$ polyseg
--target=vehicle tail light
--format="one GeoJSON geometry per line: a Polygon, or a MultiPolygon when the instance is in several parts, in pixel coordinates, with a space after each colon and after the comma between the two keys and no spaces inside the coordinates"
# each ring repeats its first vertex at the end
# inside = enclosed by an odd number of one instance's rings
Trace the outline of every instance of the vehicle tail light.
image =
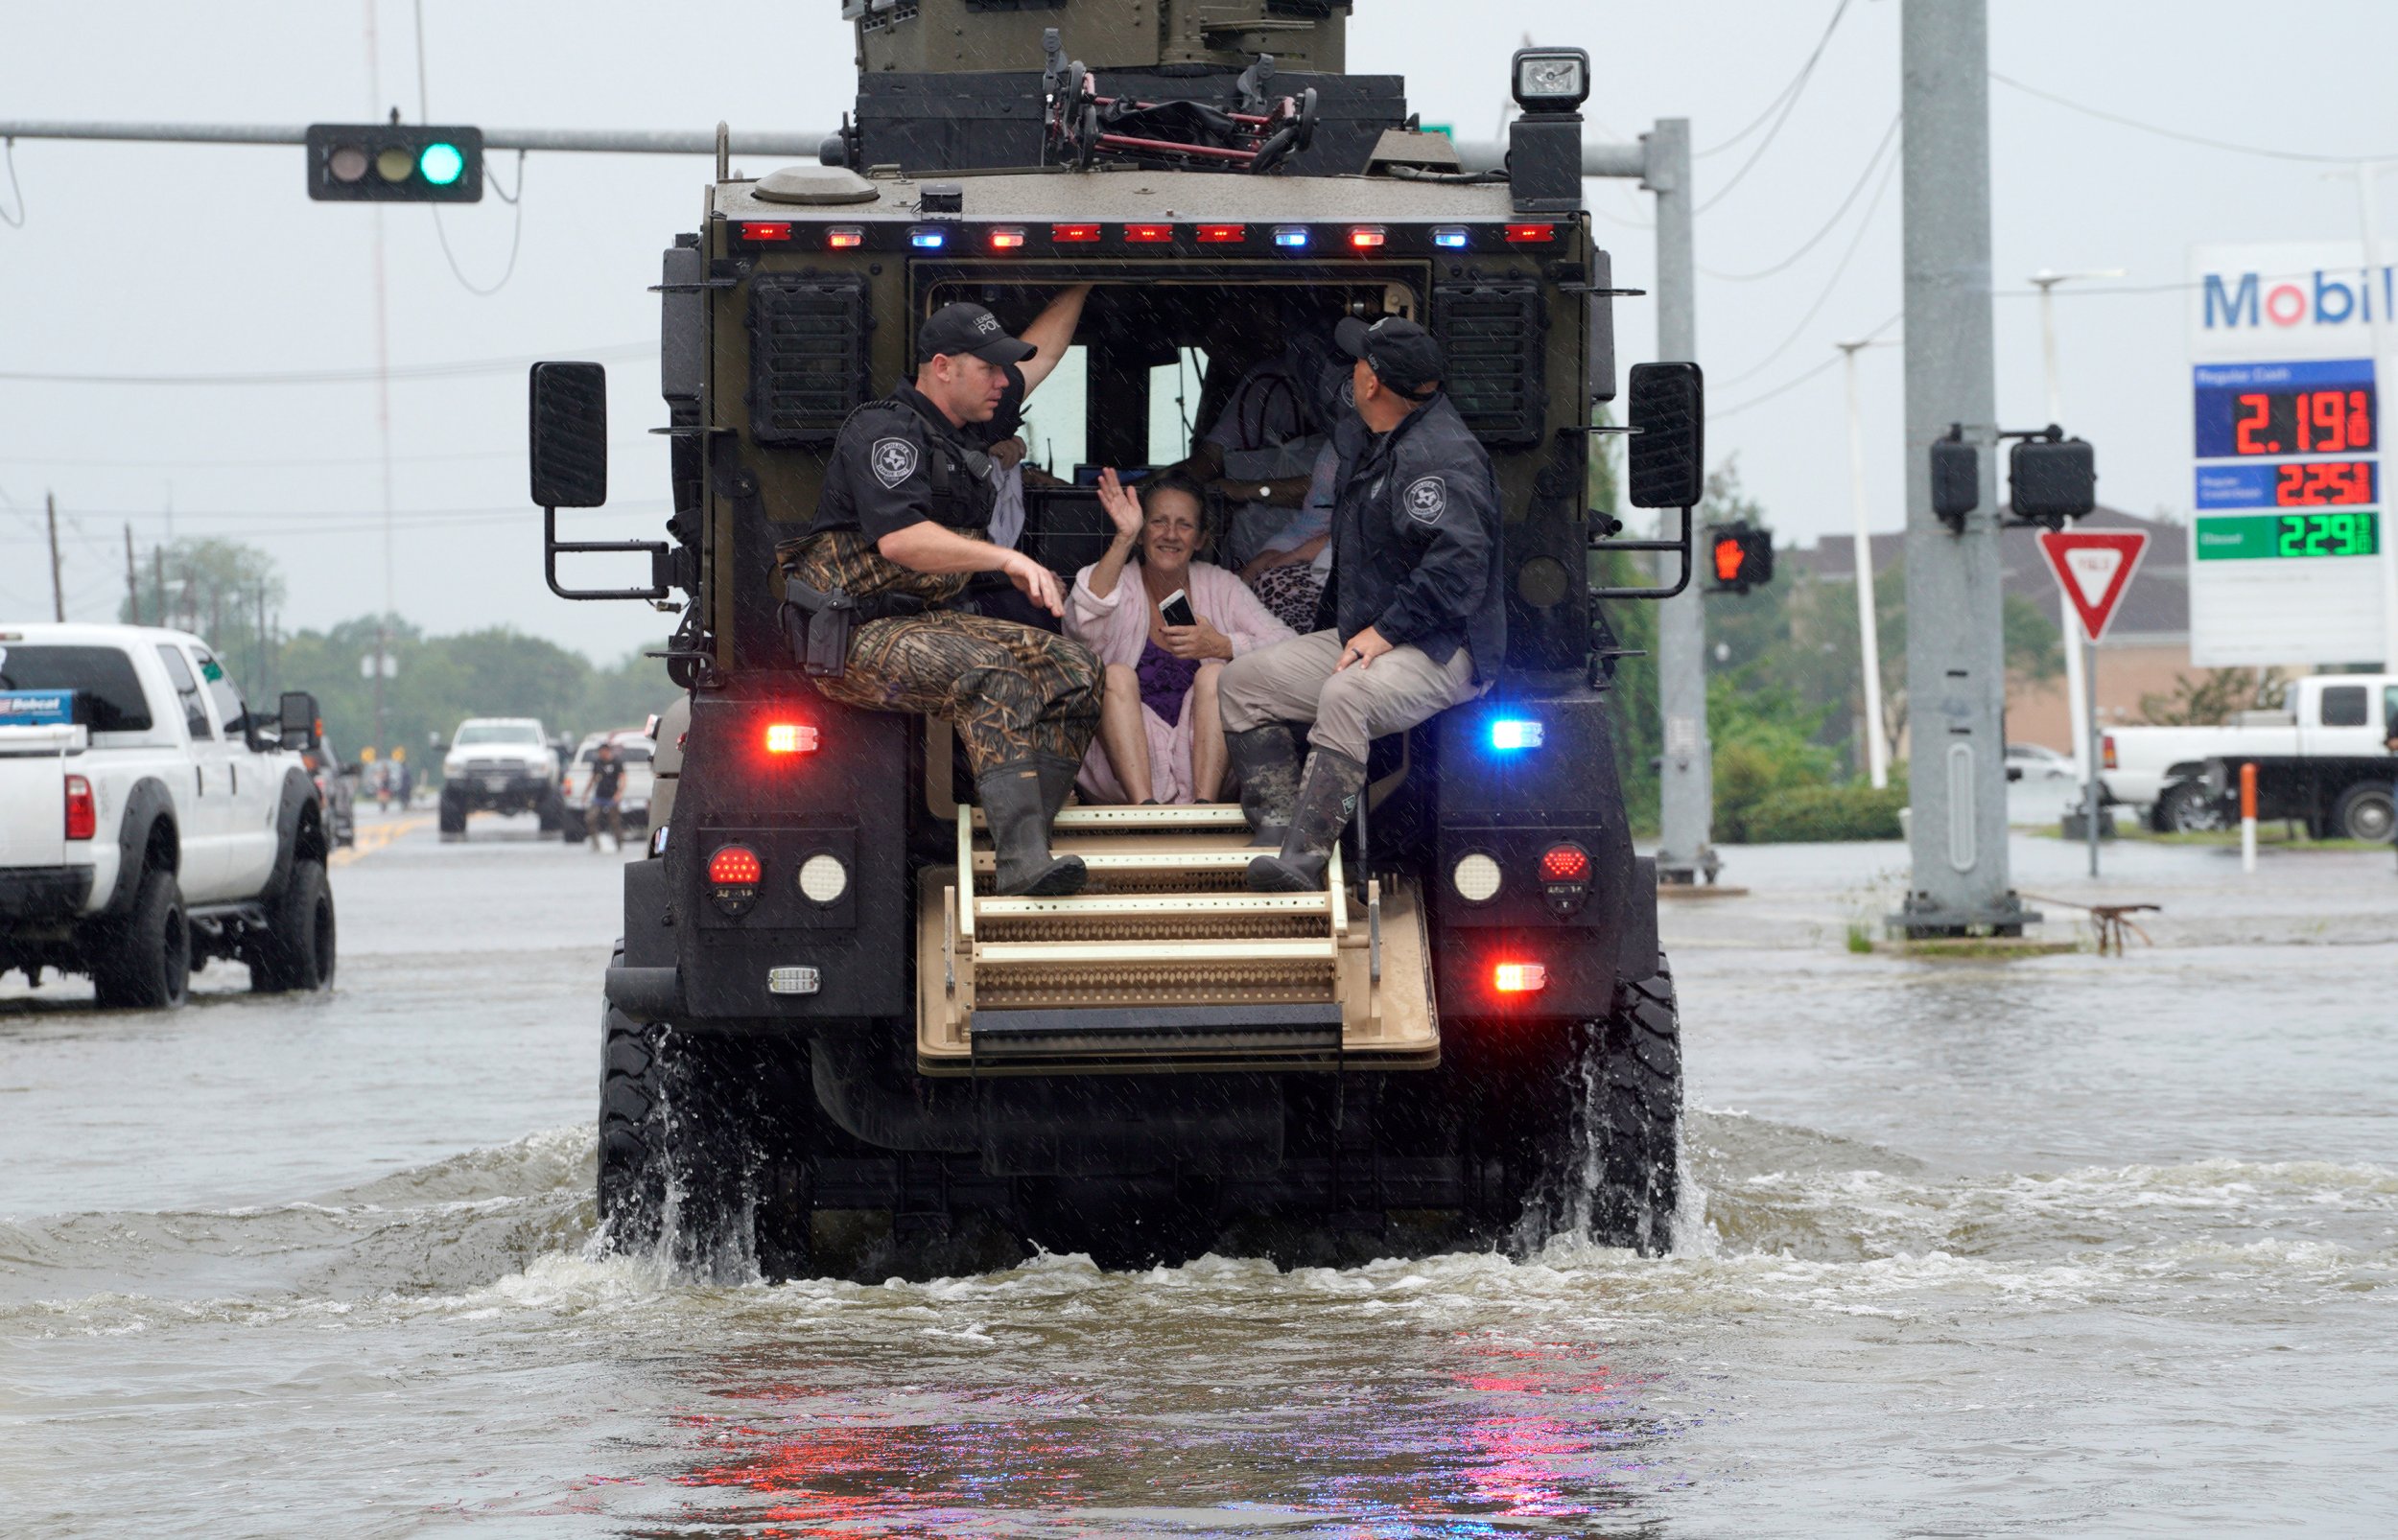
{"type": "Polygon", "coordinates": [[[2111,734],[2102,735],[2103,767],[2111,770],[2119,768],[2116,741],[2111,734]]]}
{"type": "Polygon", "coordinates": [[[1587,851],[1574,843],[1560,843],[1544,852],[1540,862],[1540,875],[1545,901],[1552,914],[1563,918],[1578,912],[1587,898],[1592,863],[1587,851]]]}
{"type": "Polygon", "coordinates": [[[1170,243],[1174,238],[1174,226],[1169,223],[1139,223],[1125,225],[1124,236],[1126,242],[1143,244],[1158,244],[1170,243]]]}
{"type": "Polygon", "coordinates": [[[755,852],[742,845],[726,845],[714,852],[708,862],[708,876],[714,902],[726,916],[738,918],[754,906],[763,875],[763,864],[755,852]]]}
{"type": "Polygon", "coordinates": [[[1200,244],[1240,244],[1246,241],[1246,224],[1202,224],[1197,227],[1197,239],[1200,244]]]}
{"type": "Polygon", "coordinates": [[[862,246],[863,231],[861,227],[831,227],[827,233],[827,246],[832,249],[855,249],[862,246]]]}
{"type": "Polygon", "coordinates": [[[1381,248],[1386,243],[1386,232],[1380,227],[1355,227],[1351,230],[1348,238],[1350,245],[1355,250],[1369,250],[1381,248]]]}
{"type": "Polygon", "coordinates": [[[96,803],[88,781],[84,776],[69,774],[64,779],[64,837],[72,842],[95,839],[97,831],[96,803]]]}
{"type": "Polygon", "coordinates": [[[1499,993],[1515,993],[1538,992],[1545,988],[1545,968],[1543,965],[1531,963],[1501,963],[1493,968],[1493,988],[1499,993]]]}
{"type": "Polygon", "coordinates": [[[741,224],[741,231],[742,239],[752,242],[788,242],[791,238],[791,225],[787,222],[749,222],[741,224]]]}
{"type": "Polygon", "coordinates": [[[1504,226],[1504,238],[1510,245],[1540,244],[1549,244],[1555,241],[1555,225],[1546,223],[1512,223],[1504,226]]]}
{"type": "Polygon", "coordinates": [[[766,725],[764,735],[764,745],[766,753],[776,755],[816,752],[820,746],[819,735],[812,725],[779,722],[766,725]]]}
{"type": "Polygon", "coordinates": [[[1051,225],[1050,238],[1053,244],[1096,244],[1101,238],[1101,227],[1094,223],[1060,223],[1051,225]]]}
{"type": "Polygon", "coordinates": [[[1025,243],[1025,231],[1021,228],[996,228],[989,231],[988,242],[993,250],[1012,250],[1022,248],[1025,243]]]}

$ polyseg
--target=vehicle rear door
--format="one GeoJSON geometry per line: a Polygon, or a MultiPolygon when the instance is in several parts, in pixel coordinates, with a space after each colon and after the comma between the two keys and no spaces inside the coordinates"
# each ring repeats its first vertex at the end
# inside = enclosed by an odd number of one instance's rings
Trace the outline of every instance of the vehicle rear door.
{"type": "Polygon", "coordinates": [[[159,642],[155,649],[176,694],[175,709],[181,716],[191,761],[189,775],[169,777],[176,806],[180,847],[179,883],[186,901],[212,902],[225,890],[227,864],[226,844],[232,832],[233,808],[230,767],[195,665],[180,643],[159,642]]]}
{"type": "Polygon", "coordinates": [[[218,725],[219,740],[227,776],[228,817],[226,832],[224,881],[228,898],[253,897],[270,876],[276,852],[280,779],[272,755],[249,748],[250,725],[247,704],[235,683],[208,648],[194,648],[195,660],[218,725]]]}

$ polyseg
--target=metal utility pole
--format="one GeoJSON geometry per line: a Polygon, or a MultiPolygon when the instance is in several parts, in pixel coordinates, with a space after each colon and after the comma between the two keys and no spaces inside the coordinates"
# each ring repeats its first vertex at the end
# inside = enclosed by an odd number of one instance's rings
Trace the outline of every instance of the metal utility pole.
{"type": "Polygon", "coordinates": [[[1901,14],[1907,522],[1906,558],[1912,881],[1893,928],[1914,937],[1988,932],[2014,936],[2038,916],[2025,910],[2010,880],[2003,735],[2004,675],[1991,292],[1987,0],[1905,0],[1901,14]],[[1929,449],[1954,423],[1979,451],[1979,504],[1954,534],[1932,509],[1929,449]]]}
{"type": "MultiPolygon", "coordinates": [[[[1693,582],[1679,595],[1660,602],[1657,619],[1657,670],[1663,738],[1660,777],[1661,830],[1657,871],[1661,883],[1712,882],[1721,867],[1709,842],[1711,815],[1711,765],[1707,720],[1703,585],[1693,582]]],[[[1694,265],[1689,126],[1687,119],[1659,119],[1645,139],[1646,158],[1643,185],[1655,194],[1657,270],[1656,284],[1658,359],[1663,362],[1696,362],[1694,265]]]]}
{"type": "Polygon", "coordinates": [[[168,618],[163,563],[164,546],[153,546],[153,623],[162,626],[168,625],[168,618]]]}
{"type": "Polygon", "coordinates": [[[65,618],[63,605],[60,554],[58,536],[55,495],[45,492],[45,500],[50,565],[54,595],[54,619],[62,623],[65,618]]]}
{"type": "Polygon", "coordinates": [[[132,533],[129,520],[124,525],[129,614],[129,622],[137,626],[142,623],[142,609],[139,592],[132,533]]]}
{"type": "Polygon", "coordinates": [[[1888,786],[1888,750],[1882,704],[1882,680],[1879,657],[1877,575],[1872,559],[1865,484],[1865,457],[1856,355],[1872,344],[1869,339],[1835,344],[1844,355],[1852,501],[1853,543],[1869,782],[1876,790],[1888,786]]]}

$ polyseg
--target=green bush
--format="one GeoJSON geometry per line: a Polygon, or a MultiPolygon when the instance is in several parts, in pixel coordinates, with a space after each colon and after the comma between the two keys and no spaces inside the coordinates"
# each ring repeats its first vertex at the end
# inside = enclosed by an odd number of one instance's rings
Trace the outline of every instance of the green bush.
{"type": "Polygon", "coordinates": [[[1815,842],[1896,839],[1901,834],[1897,813],[1909,801],[1902,784],[1879,790],[1864,784],[1803,786],[1771,793],[1745,809],[1745,839],[1751,843],[1815,842]]]}

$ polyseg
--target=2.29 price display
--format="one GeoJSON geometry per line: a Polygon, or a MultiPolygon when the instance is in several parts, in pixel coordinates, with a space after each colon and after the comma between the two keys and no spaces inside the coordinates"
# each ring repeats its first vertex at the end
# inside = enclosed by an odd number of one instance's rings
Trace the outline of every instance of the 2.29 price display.
{"type": "Polygon", "coordinates": [[[2325,505],[2366,505],[2376,502],[2376,463],[2368,460],[2287,463],[2278,466],[2273,503],[2282,507],[2325,505]]]}
{"type": "Polygon", "coordinates": [[[2378,522],[2372,513],[2285,514],[2278,518],[2276,555],[2283,557],[2344,556],[2368,556],[2378,553],[2378,522]]]}

